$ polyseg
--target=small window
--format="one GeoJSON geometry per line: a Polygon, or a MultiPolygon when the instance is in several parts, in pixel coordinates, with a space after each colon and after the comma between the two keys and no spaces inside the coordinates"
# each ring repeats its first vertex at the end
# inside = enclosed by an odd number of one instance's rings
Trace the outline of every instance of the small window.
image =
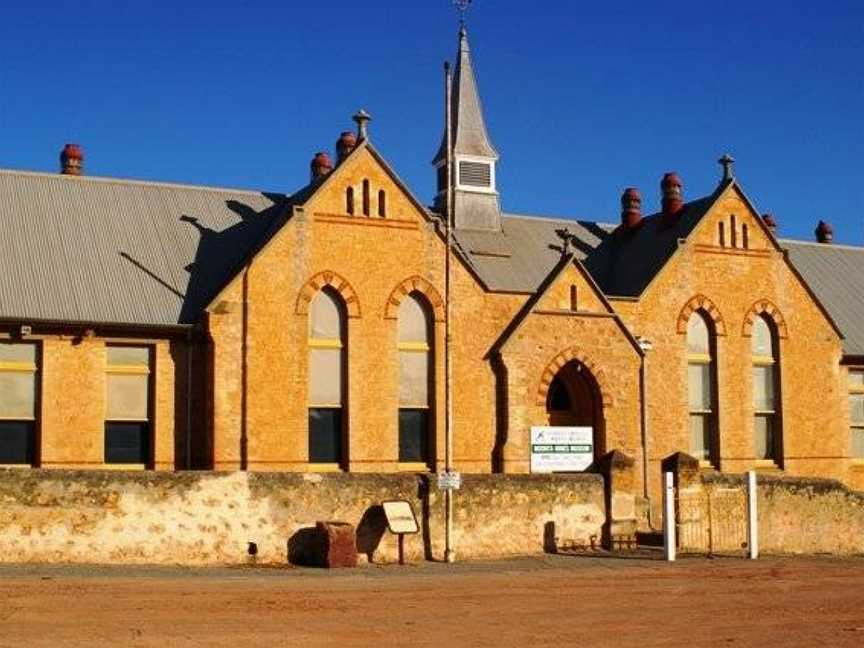
{"type": "Polygon", "coordinates": [[[574,312],[578,311],[577,292],[577,287],[574,285],[570,285],[570,310],[574,312]]]}
{"type": "Polygon", "coordinates": [[[859,368],[849,369],[849,400],[851,435],[851,454],[854,459],[864,459],[864,369],[859,368]]]}
{"type": "Polygon", "coordinates": [[[731,221],[730,229],[731,247],[736,249],[738,244],[737,239],[737,220],[735,215],[731,215],[730,219],[731,221]]]}
{"type": "Polygon", "coordinates": [[[725,228],[725,223],[721,221],[718,224],[718,230],[719,228],[718,234],[719,244],[722,248],[726,246],[725,228]]]}
{"type": "Polygon", "coordinates": [[[486,188],[491,187],[491,165],[484,163],[463,161],[459,163],[459,181],[461,185],[486,188]]]}
{"type": "Polygon", "coordinates": [[[354,198],[354,191],[353,187],[348,187],[346,191],[346,210],[349,215],[353,215],[355,213],[354,198]]]}
{"type": "Polygon", "coordinates": [[[744,249],[749,249],[749,233],[747,224],[742,224],[742,243],[744,249]]]}
{"type": "Polygon", "coordinates": [[[382,218],[386,217],[386,193],[383,189],[378,191],[378,216],[382,218]]]}
{"type": "Polygon", "coordinates": [[[151,369],[151,349],[147,347],[127,346],[107,346],[105,440],[104,456],[106,463],[148,465],[151,461],[150,389],[151,369]]]}
{"type": "Polygon", "coordinates": [[[363,203],[363,213],[366,217],[370,215],[370,184],[368,179],[364,179],[362,185],[362,189],[363,193],[362,197],[363,203]]]}
{"type": "Polygon", "coordinates": [[[36,344],[0,342],[0,464],[33,464],[35,452],[36,400],[37,396],[38,354],[36,344]]]}

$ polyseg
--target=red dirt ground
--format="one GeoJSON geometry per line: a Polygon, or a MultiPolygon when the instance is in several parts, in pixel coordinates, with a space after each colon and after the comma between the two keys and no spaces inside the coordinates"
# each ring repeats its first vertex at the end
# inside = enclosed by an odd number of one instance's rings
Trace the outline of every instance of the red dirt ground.
{"type": "Polygon", "coordinates": [[[768,558],[753,562],[735,559],[686,559],[670,565],[659,561],[553,556],[488,563],[371,567],[347,571],[284,569],[205,569],[0,566],[0,646],[240,646],[526,646],[541,645],[617,647],[688,646],[864,646],[864,559],[768,558]]]}

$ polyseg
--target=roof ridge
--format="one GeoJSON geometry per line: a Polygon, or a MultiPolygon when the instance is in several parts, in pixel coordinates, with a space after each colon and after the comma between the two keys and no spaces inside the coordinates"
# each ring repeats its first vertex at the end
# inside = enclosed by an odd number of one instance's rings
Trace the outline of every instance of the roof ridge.
{"type": "Polygon", "coordinates": [[[244,189],[206,185],[196,185],[164,181],[144,180],[103,176],[78,176],[46,172],[0,168],[0,175],[9,176],[41,177],[73,182],[92,182],[108,184],[121,184],[137,186],[147,186],[220,192],[238,194],[260,195],[268,193],[290,196],[287,192],[277,191],[271,192],[263,190],[244,189]]]}
{"type": "Polygon", "coordinates": [[[833,243],[827,244],[814,241],[785,238],[778,239],[778,241],[781,245],[788,244],[803,245],[812,247],[816,247],[827,250],[834,249],[852,250],[853,251],[864,252],[864,246],[857,246],[849,244],[839,244],[833,243]]]}
{"type": "Polygon", "coordinates": [[[554,222],[565,221],[579,223],[589,223],[601,226],[606,226],[613,227],[617,225],[609,222],[563,216],[547,216],[524,214],[509,212],[503,212],[501,217],[510,218],[519,218],[531,220],[556,221],[554,222]]]}

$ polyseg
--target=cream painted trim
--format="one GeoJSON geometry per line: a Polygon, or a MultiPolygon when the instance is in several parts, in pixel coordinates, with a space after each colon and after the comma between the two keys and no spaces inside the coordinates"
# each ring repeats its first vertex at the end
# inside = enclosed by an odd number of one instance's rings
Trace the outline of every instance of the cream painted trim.
{"type": "Polygon", "coordinates": [[[8,372],[29,373],[35,373],[38,369],[36,363],[24,362],[0,362],[0,371],[8,372]]]}
{"type": "Polygon", "coordinates": [[[0,464],[0,469],[31,469],[34,467],[30,464],[0,464]]]}
{"type": "Polygon", "coordinates": [[[93,466],[94,470],[121,471],[127,470],[130,471],[143,471],[147,470],[146,464],[132,464],[107,463],[93,466]]]}
{"type": "Polygon", "coordinates": [[[429,344],[425,342],[399,342],[397,345],[397,349],[400,351],[413,352],[429,352],[430,348],[429,344]]]}
{"type": "Polygon", "coordinates": [[[8,417],[0,415],[0,421],[10,421],[31,422],[36,421],[36,416],[34,415],[30,417],[24,417],[18,416],[12,417],[8,417]]]}
{"type": "Polygon", "coordinates": [[[108,365],[106,368],[106,373],[113,374],[138,375],[148,375],[151,373],[149,365],[108,365]]]}
{"type": "Polygon", "coordinates": [[[337,339],[308,338],[308,345],[310,348],[325,349],[342,349],[343,347],[341,340],[337,339]]]}

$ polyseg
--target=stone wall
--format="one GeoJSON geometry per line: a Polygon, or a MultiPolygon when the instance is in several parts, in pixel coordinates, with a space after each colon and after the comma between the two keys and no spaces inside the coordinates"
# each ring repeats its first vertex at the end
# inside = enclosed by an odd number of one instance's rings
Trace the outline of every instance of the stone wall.
{"type": "MultiPolygon", "coordinates": [[[[392,561],[396,559],[397,539],[386,531],[381,502],[392,498],[410,501],[421,525],[421,534],[406,537],[406,555],[409,560],[439,559],[443,556],[444,496],[429,475],[416,475],[181,472],[176,473],[48,470],[0,470],[0,560],[10,562],[61,562],[194,564],[241,564],[250,562],[249,543],[255,543],[258,563],[286,563],[290,543],[319,520],[343,520],[356,526],[361,560],[392,561]]],[[[599,540],[605,519],[603,478],[598,475],[546,476],[465,475],[462,489],[456,492],[454,544],[459,558],[486,558],[542,552],[551,539],[589,544],[593,535],[599,540]]]]}
{"type": "MultiPolygon", "coordinates": [[[[864,493],[853,491],[837,480],[767,475],[757,475],[757,503],[760,553],[797,553],[864,554],[864,493]]],[[[746,475],[721,474],[713,471],[699,471],[696,459],[679,454],[675,470],[678,493],[677,510],[680,547],[708,550],[708,525],[712,527],[711,541],[716,552],[736,551],[743,552],[742,541],[746,542],[747,512],[746,475]]]]}

